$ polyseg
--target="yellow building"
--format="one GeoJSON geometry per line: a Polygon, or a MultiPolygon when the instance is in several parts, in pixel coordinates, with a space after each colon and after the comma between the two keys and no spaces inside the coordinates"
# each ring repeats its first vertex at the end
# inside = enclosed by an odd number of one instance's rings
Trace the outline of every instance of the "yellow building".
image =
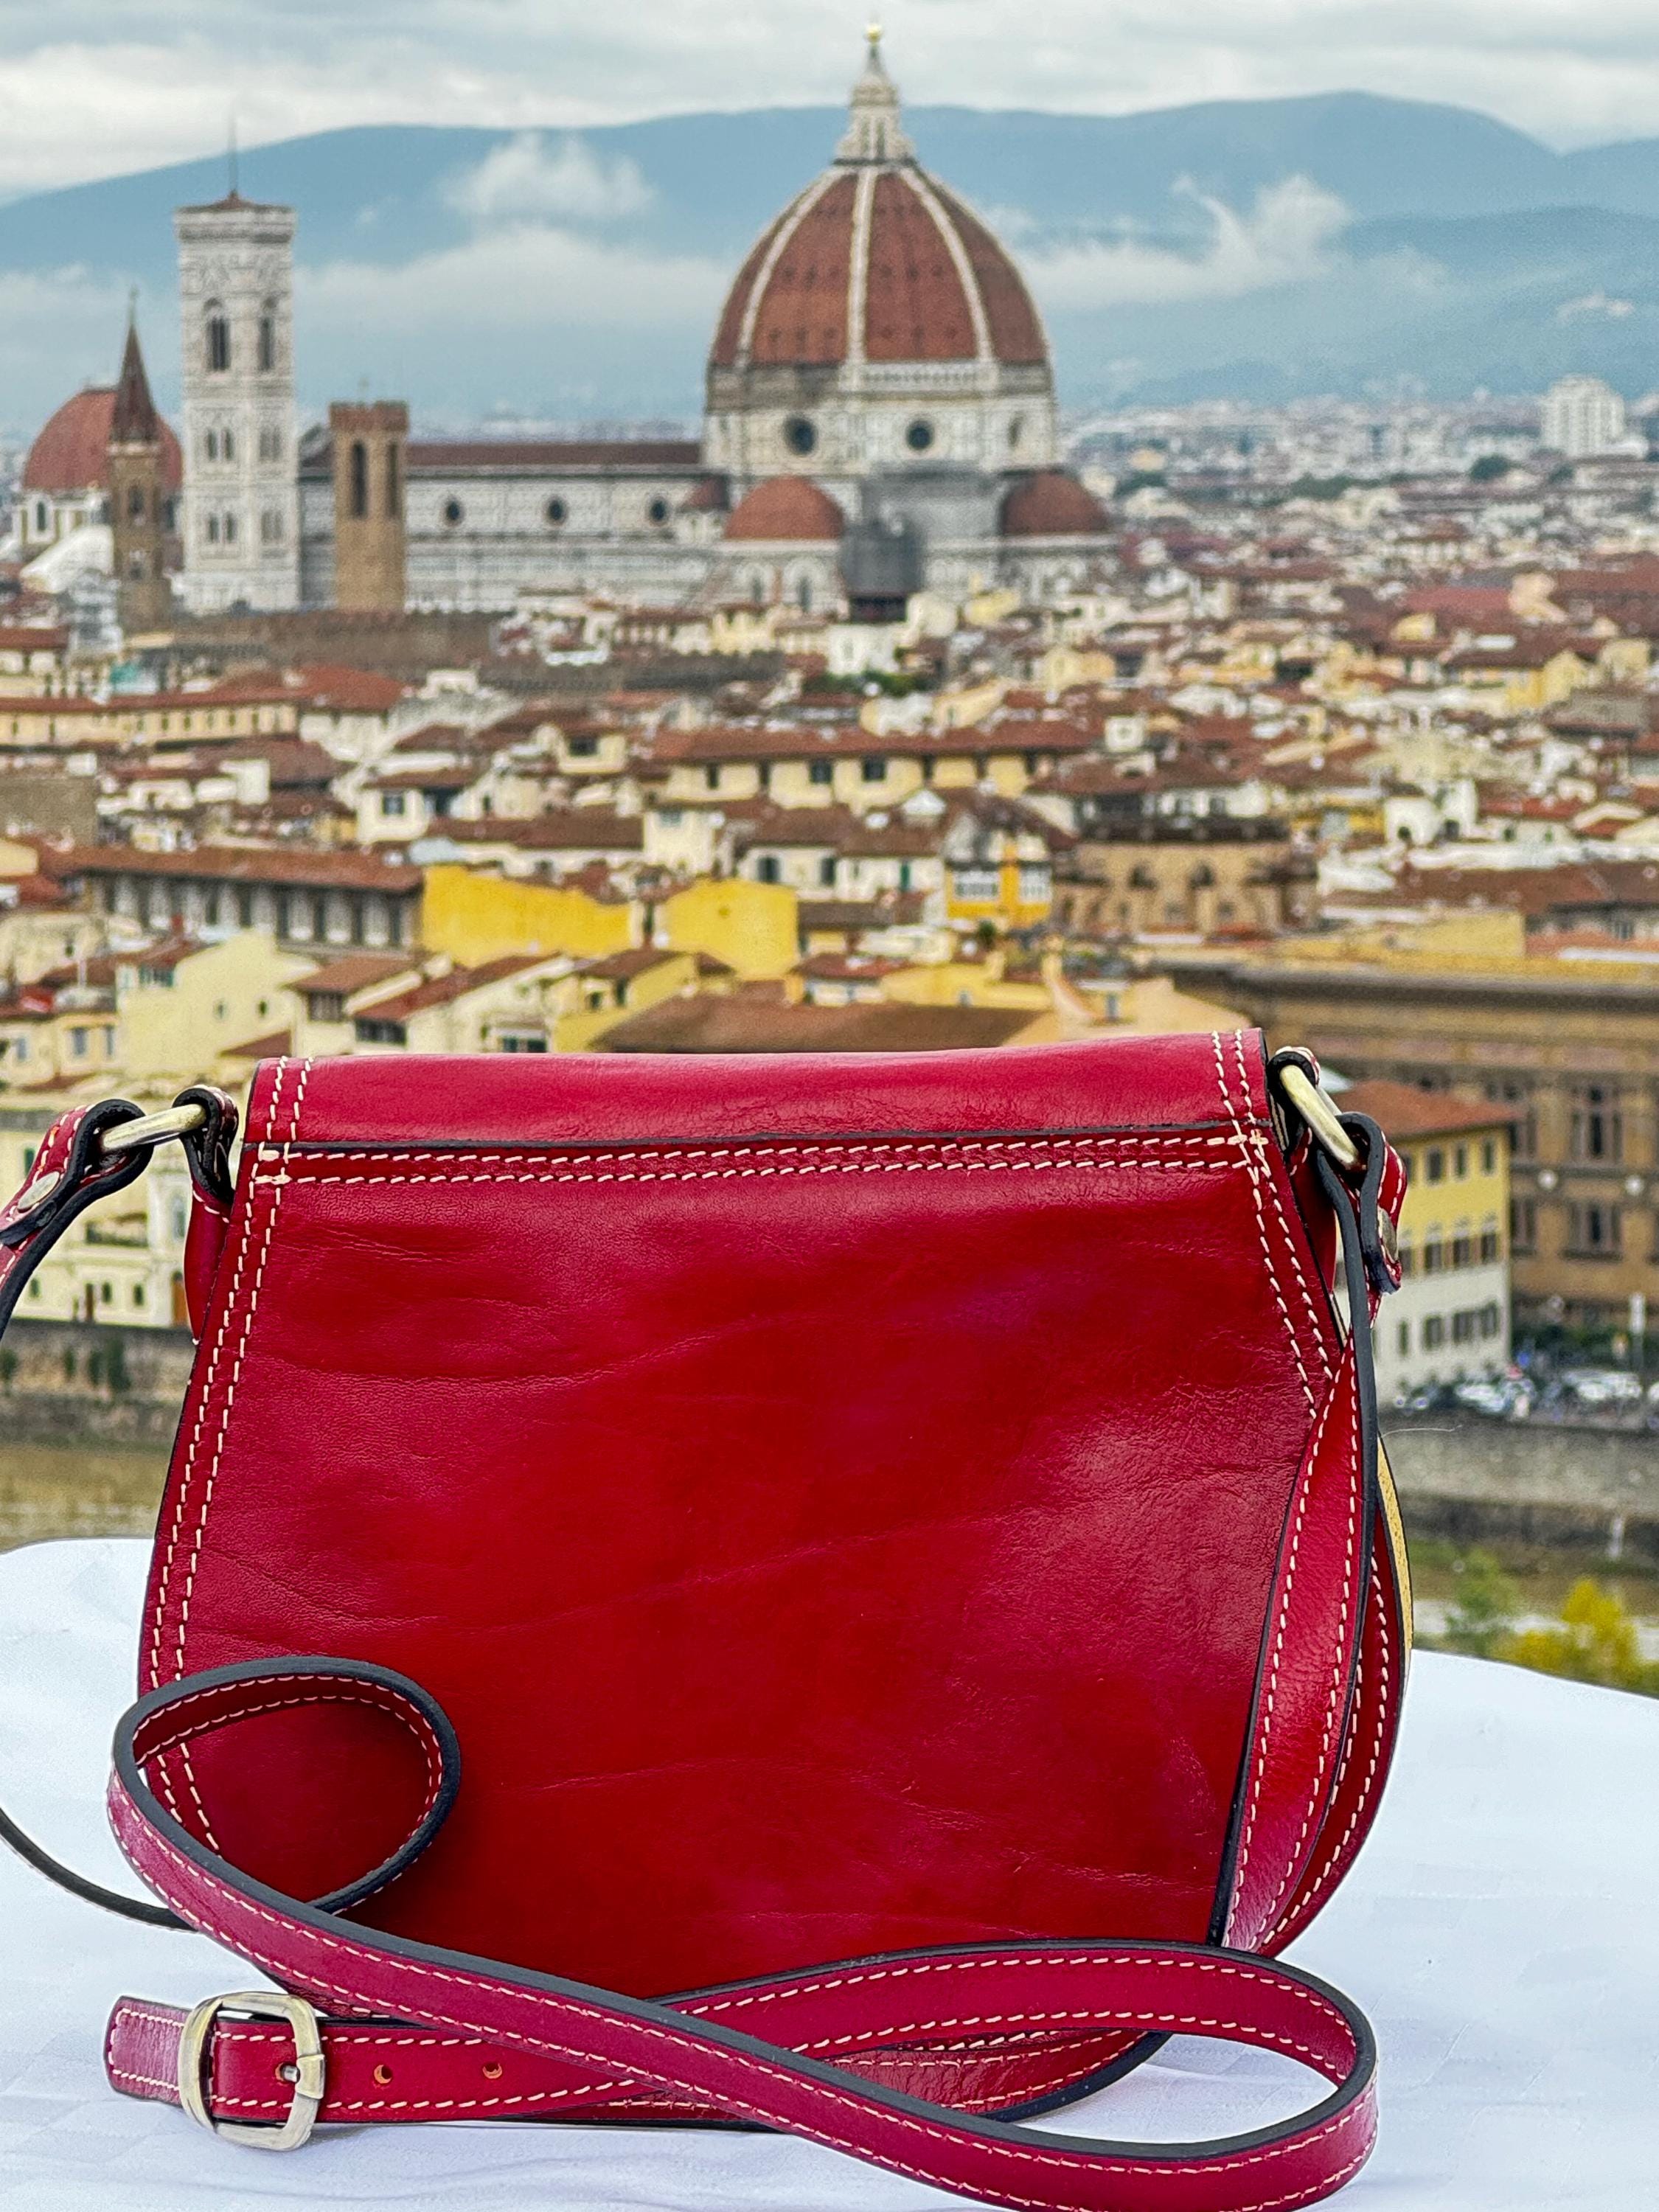
{"type": "Polygon", "coordinates": [[[118,1039],[113,1056],[126,1081],[182,1084],[200,1079],[228,1047],[276,1027],[288,1014],[288,988],[318,964],[310,956],[282,951],[266,933],[247,930],[211,945],[173,944],[118,958],[115,968],[118,1039]]]}
{"type": "Polygon", "coordinates": [[[1500,1108],[1390,1081],[1374,1080],[1352,1085],[1339,1094],[1342,1109],[1364,1112],[1377,1121],[1401,1155],[1409,1179],[1399,1226],[1402,1284],[1378,1316],[1376,1351],[1379,1394],[1386,1405],[1424,1385],[1502,1375],[1509,1362],[1510,1339],[1509,1120],[1500,1108]]]}
{"type": "Polygon", "coordinates": [[[737,878],[704,878],[672,895],[657,909],[658,940],[674,951],[708,954],[744,979],[781,977],[793,966],[799,954],[798,895],[787,886],[737,878]]]}
{"type": "Polygon", "coordinates": [[[626,949],[640,942],[642,919],[638,907],[628,902],[600,900],[581,889],[546,885],[443,863],[425,869],[420,929],[422,943],[431,951],[447,954],[458,963],[472,965],[511,954],[563,952],[577,957],[592,957],[626,949]]]}

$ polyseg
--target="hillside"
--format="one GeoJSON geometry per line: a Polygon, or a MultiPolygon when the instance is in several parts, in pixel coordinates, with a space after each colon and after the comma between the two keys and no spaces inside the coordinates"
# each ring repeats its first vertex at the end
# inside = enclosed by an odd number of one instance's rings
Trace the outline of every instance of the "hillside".
{"type": "MultiPolygon", "coordinates": [[[[1401,378],[1435,393],[1532,387],[1566,368],[1589,368],[1637,392],[1652,383],[1659,298],[1659,139],[1559,155],[1522,133],[1466,109],[1347,94],[1292,100],[1212,103],[1115,118],[916,106],[907,118],[924,161],[990,214],[1024,261],[1053,331],[1065,398],[1075,405],[1136,394],[1355,390],[1401,378]]],[[[695,413],[706,338],[728,274],[760,225],[829,157],[842,117],[828,108],[684,115],[568,135],[375,125],[293,139],[244,154],[242,190],[299,208],[301,378],[308,405],[363,386],[407,393],[428,419],[477,419],[495,411],[569,418],[695,413]]],[[[0,211],[0,426],[25,434],[69,388],[112,372],[127,289],[136,283],[159,388],[168,400],[177,380],[170,210],[223,190],[223,161],[204,160],[14,200],[0,211]]]]}

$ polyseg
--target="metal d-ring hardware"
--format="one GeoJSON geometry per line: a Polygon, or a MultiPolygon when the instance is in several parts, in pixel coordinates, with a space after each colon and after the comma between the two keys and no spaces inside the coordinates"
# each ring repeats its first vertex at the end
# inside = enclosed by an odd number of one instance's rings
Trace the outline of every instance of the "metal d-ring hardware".
{"type": "Polygon", "coordinates": [[[1275,1059],[1273,1072],[1282,1094],[1321,1146],[1341,1167],[1352,1170],[1363,1165],[1364,1157],[1328,1094],[1316,1082],[1298,1060],[1286,1056],[1275,1059]]]}
{"type": "Polygon", "coordinates": [[[298,2148],[308,2139],[324,2098],[326,2068],[319,2025],[314,2008],[307,1999],[286,1991],[268,1990],[213,1996],[198,2004],[186,2018],[179,2045],[178,2090],[184,2112],[208,2131],[232,2142],[263,2150],[284,2151],[298,2148]],[[289,2115],[279,2126],[227,2122],[216,2119],[208,2104],[204,2084],[208,2039],[220,2014],[228,2011],[252,2018],[286,2022],[294,2036],[295,2057],[280,2073],[292,2085],[293,2095],[289,2115]]]}
{"type": "Polygon", "coordinates": [[[100,1148],[106,1156],[186,1137],[203,1128],[209,1119],[207,1107],[199,1102],[193,1102],[114,1124],[104,1132],[100,1139],[100,1148]]]}

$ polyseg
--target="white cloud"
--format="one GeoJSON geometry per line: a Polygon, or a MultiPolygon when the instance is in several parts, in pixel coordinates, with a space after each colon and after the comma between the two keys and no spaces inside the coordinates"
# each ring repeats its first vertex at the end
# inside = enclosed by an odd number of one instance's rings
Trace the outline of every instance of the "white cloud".
{"type": "Polygon", "coordinates": [[[518,337],[556,326],[643,332],[695,326],[711,328],[731,272],[713,259],[616,248],[552,225],[524,222],[493,228],[472,240],[396,266],[342,261],[295,272],[300,311],[315,325],[349,319],[358,327],[403,337],[453,330],[470,343],[491,333],[518,337]]]}
{"type": "Polygon", "coordinates": [[[1635,313],[1635,302],[1630,299],[1609,295],[1600,290],[1562,302],[1555,310],[1557,321],[1565,322],[1587,318],[1620,320],[1630,318],[1635,313]]]}
{"type": "MultiPolygon", "coordinates": [[[[558,130],[670,111],[840,100],[860,61],[856,21],[841,0],[781,0],[735,9],[710,0],[636,0],[607,15],[578,0],[54,0],[51,8],[0,7],[0,192],[14,192],[215,151],[234,108],[247,143],[358,122],[420,122],[558,130]]],[[[1237,0],[1117,0],[1104,33],[1099,0],[1050,0],[1039,16],[1018,0],[891,0],[887,10],[890,64],[910,100],[1119,112],[1212,99],[1243,99],[1352,88],[1474,106],[1561,144],[1659,131],[1659,63],[1650,0],[1279,0],[1246,9],[1237,0]]]]}
{"type": "Polygon", "coordinates": [[[1107,307],[1231,298],[1325,274],[1333,264],[1332,249],[1349,218],[1342,200],[1304,176],[1293,175],[1262,190],[1245,213],[1187,187],[1209,218],[1212,234],[1201,251],[1190,254],[1132,238],[1058,246],[1025,256],[1025,269],[1043,306],[1049,310],[1087,310],[1107,307]]]}
{"type": "Polygon", "coordinates": [[[635,162],[626,156],[605,162],[580,137],[568,135],[550,148],[540,133],[526,131],[492,150],[477,167],[453,179],[446,196],[452,206],[478,221],[494,222],[505,219],[547,218],[604,222],[638,213],[648,206],[654,196],[635,162]]]}

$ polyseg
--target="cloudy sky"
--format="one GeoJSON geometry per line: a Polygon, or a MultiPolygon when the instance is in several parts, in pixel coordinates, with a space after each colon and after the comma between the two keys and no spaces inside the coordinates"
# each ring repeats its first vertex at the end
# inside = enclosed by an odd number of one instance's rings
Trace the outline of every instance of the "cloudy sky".
{"type": "MultiPolygon", "coordinates": [[[[231,112],[246,143],[362,121],[578,125],[696,108],[817,102],[841,97],[855,58],[863,12],[847,0],[633,0],[608,9],[582,0],[54,0],[44,8],[0,0],[0,196],[185,158],[222,145],[231,112]]],[[[1659,46],[1653,0],[888,0],[883,9],[895,70],[916,100],[1119,112],[1203,99],[1356,88],[1478,106],[1560,147],[1659,133],[1659,46]]]]}

